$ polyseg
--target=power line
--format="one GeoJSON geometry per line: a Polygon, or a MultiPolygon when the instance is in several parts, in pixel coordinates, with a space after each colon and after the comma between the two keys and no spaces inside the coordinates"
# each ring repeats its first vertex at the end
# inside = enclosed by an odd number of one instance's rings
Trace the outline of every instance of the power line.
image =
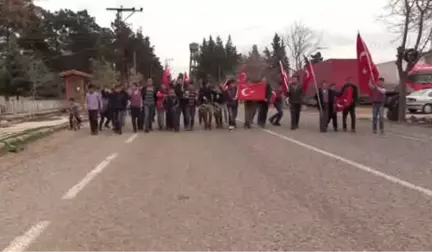
{"type": "MultiPolygon", "coordinates": [[[[120,6],[120,8],[106,8],[107,11],[115,11],[117,15],[118,18],[123,22],[124,22],[135,13],[138,12],[143,12],[143,8],[142,7],[138,9],[134,7],[132,8],[123,8],[123,6],[120,6]],[[130,13],[124,20],[122,14],[125,13],[130,13]]],[[[125,52],[126,48],[125,44],[121,44],[123,45],[120,45],[120,51],[124,53],[123,54],[120,62],[121,62],[122,65],[120,73],[128,82],[129,78],[129,68],[126,61],[125,52]]],[[[136,70],[136,60],[134,60],[134,67],[136,70]]],[[[134,56],[136,57],[135,53],[134,51],[134,56]]]]}

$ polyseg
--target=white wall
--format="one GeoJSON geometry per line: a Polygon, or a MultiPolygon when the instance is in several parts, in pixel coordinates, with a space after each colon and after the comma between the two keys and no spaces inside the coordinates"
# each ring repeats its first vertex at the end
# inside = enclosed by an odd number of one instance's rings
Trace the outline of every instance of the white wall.
{"type": "Polygon", "coordinates": [[[17,101],[15,97],[7,101],[2,96],[0,99],[0,114],[9,114],[28,113],[32,113],[49,110],[59,109],[63,108],[68,104],[63,100],[32,100],[21,98],[17,101]]]}

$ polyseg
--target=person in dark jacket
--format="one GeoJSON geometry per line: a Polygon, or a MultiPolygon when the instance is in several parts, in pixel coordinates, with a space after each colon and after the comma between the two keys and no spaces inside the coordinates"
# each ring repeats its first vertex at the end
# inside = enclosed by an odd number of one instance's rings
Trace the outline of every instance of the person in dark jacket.
{"type": "Polygon", "coordinates": [[[287,95],[285,95],[289,98],[291,117],[291,130],[295,130],[298,129],[301,110],[303,99],[303,95],[302,86],[299,81],[299,77],[297,76],[292,77],[294,78],[293,82],[289,85],[287,95]]]}
{"type": "Polygon", "coordinates": [[[267,83],[266,86],[266,95],[264,100],[258,102],[258,125],[263,128],[264,128],[267,120],[267,117],[269,108],[269,104],[272,94],[272,89],[270,85],[270,84],[267,83]]]}
{"type": "Polygon", "coordinates": [[[122,99],[123,97],[122,103],[122,107],[120,111],[119,110],[120,122],[123,128],[125,125],[125,120],[127,113],[128,107],[129,95],[127,91],[127,84],[123,84],[121,87],[122,99]]]}
{"type": "Polygon", "coordinates": [[[105,128],[109,128],[109,124],[111,120],[112,114],[109,107],[109,101],[110,91],[106,90],[102,90],[101,92],[102,100],[102,109],[100,113],[99,131],[102,131],[104,125],[105,128]]]}
{"type": "Polygon", "coordinates": [[[109,97],[108,106],[112,113],[112,118],[113,130],[118,134],[122,134],[122,128],[123,126],[121,122],[122,112],[124,113],[126,110],[127,103],[129,98],[128,99],[128,95],[123,92],[122,85],[117,85],[112,92],[109,97]]]}
{"type": "Polygon", "coordinates": [[[187,111],[188,98],[186,92],[187,88],[187,84],[184,81],[183,74],[179,74],[179,75],[175,84],[175,92],[177,96],[179,99],[179,114],[178,119],[180,120],[181,113],[183,116],[183,120],[184,126],[187,130],[189,124],[188,120],[187,111]]]}
{"type": "Polygon", "coordinates": [[[190,82],[188,87],[187,94],[188,99],[187,110],[187,114],[189,125],[188,130],[191,131],[193,130],[195,122],[195,118],[197,102],[197,97],[198,97],[196,89],[192,82],[190,82]]]}
{"type": "Polygon", "coordinates": [[[282,119],[283,115],[283,107],[284,105],[282,88],[280,85],[275,92],[276,94],[275,99],[273,105],[275,107],[277,111],[274,115],[269,118],[269,122],[273,125],[276,126],[280,126],[280,120],[282,119]]]}
{"type": "Polygon", "coordinates": [[[318,104],[318,108],[322,114],[320,116],[320,132],[327,132],[328,125],[332,120],[334,132],[338,132],[337,114],[335,110],[335,100],[339,93],[335,89],[335,84],[330,84],[323,80],[321,87],[318,92],[317,97],[317,102],[319,95],[319,100],[321,104],[321,109],[318,104]]]}
{"type": "Polygon", "coordinates": [[[179,101],[178,97],[177,97],[173,88],[169,88],[168,94],[164,100],[164,106],[166,113],[166,130],[170,131],[174,131],[178,132],[179,130],[179,122],[178,118],[179,101]]]}
{"type": "Polygon", "coordinates": [[[223,114],[222,110],[224,108],[222,107],[225,101],[225,97],[223,95],[222,90],[220,86],[217,86],[213,89],[212,94],[212,101],[214,109],[213,110],[216,126],[216,128],[223,128],[223,114]]]}
{"type": "Polygon", "coordinates": [[[237,94],[237,89],[235,85],[236,80],[229,80],[227,83],[227,88],[225,91],[226,99],[226,103],[228,112],[228,116],[229,120],[228,121],[229,125],[229,129],[232,130],[237,127],[236,122],[237,115],[238,111],[238,101],[236,96],[237,94]]]}
{"type": "Polygon", "coordinates": [[[204,129],[209,130],[212,128],[212,124],[213,110],[212,102],[213,98],[213,93],[212,91],[210,82],[205,82],[199,91],[198,101],[199,109],[198,107],[199,124],[204,123],[204,129]]]}
{"type": "Polygon", "coordinates": [[[352,104],[344,110],[342,114],[342,118],[343,130],[347,132],[347,119],[348,115],[350,115],[351,121],[351,130],[354,134],[356,130],[356,110],[355,112],[356,105],[358,101],[358,87],[352,83],[354,82],[350,76],[348,79],[347,77],[347,83],[343,85],[341,90],[340,92],[341,96],[345,91],[348,88],[352,88],[353,92],[352,93],[352,104]]]}

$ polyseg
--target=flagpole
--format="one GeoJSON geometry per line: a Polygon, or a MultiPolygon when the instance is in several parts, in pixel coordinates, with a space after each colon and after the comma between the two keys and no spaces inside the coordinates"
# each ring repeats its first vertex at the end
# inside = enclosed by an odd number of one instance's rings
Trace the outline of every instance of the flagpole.
{"type": "Polygon", "coordinates": [[[313,79],[317,95],[317,99],[320,111],[321,114],[323,111],[322,105],[320,97],[318,88],[316,79],[313,67],[312,65],[306,57],[304,56],[305,59],[307,64],[311,64],[311,69],[310,67],[312,74],[311,72],[313,79]]]}

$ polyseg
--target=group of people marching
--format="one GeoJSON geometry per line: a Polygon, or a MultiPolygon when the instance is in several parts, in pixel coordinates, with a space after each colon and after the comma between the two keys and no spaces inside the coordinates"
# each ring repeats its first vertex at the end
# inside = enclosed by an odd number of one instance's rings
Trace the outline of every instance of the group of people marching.
{"type": "MultiPolygon", "coordinates": [[[[198,112],[199,124],[204,124],[204,129],[211,130],[213,118],[217,128],[224,128],[224,122],[228,124],[230,131],[237,127],[236,122],[239,102],[237,98],[237,83],[235,79],[229,80],[222,85],[213,85],[209,82],[199,83],[197,88],[192,82],[186,83],[181,73],[176,80],[168,85],[162,85],[156,89],[151,78],[145,83],[133,83],[129,89],[123,85],[117,85],[112,90],[106,89],[99,91],[90,83],[86,97],[85,104],[88,115],[91,133],[96,134],[111,125],[114,132],[122,135],[122,130],[125,125],[125,118],[129,111],[134,132],[142,130],[149,132],[153,130],[153,123],[157,124],[158,130],[179,132],[180,128],[180,118],[183,117],[183,124],[185,129],[190,131],[194,129],[197,110],[198,112]]],[[[257,122],[259,126],[265,127],[270,104],[278,111],[267,120],[273,125],[278,127],[282,118],[285,96],[289,102],[291,115],[291,130],[298,129],[304,95],[302,86],[298,76],[293,76],[285,94],[281,88],[275,90],[267,84],[264,101],[244,101],[245,114],[244,125],[246,129],[251,128],[255,115],[258,114],[257,122]]],[[[324,81],[316,96],[321,114],[320,119],[320,132],[327,132],[328,123],[332,122],[334,130],[338,131],[336,99],[349,89],[349,103],[342,108],[343,120],[343,130],[347,131],[347,116],[351,116],[351,130],[355,133],[356,119],[355,109],[358,98],[358,88],[349,77],[339,93],[335,90],[335,86],[324,81]]],[[[373,130],[376,134],[378,121],[381,133],[383,133],[383,112],[385,91],[380,84],[384,81],[382,77],[376,85],[371,85],[373,105],[373,130]]],[[[70,117],[71,129],[73,118],[80,124],[79,104],[71,97],[70,102],[70,117]]]]}

